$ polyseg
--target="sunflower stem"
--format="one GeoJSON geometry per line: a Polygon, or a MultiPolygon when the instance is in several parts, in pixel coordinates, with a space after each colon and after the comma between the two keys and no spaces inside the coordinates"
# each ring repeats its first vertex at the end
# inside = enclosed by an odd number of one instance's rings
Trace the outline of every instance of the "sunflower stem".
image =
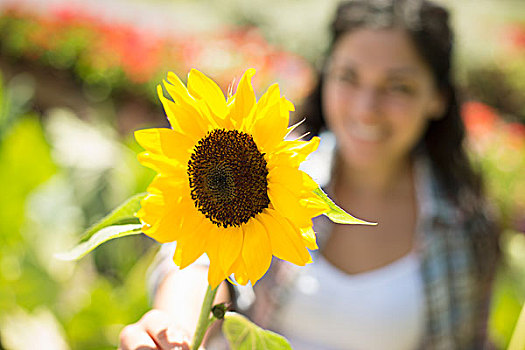
{"type": "Polygon", "coordinates": [[[213,289],[208,285],[206,293],[203,302],[198,322],[193,339],[193,343],[191,347],[192,350],[198,350],[202,342],[207,329],[216,319],[215,317],[210,317],[212,306],[218,288],[213,289]]]}

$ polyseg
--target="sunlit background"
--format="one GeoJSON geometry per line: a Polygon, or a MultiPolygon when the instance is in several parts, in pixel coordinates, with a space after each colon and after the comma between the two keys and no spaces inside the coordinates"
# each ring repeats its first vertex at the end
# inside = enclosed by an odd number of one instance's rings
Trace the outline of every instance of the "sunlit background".
{"type": "MultiPolygon", "coordinates": [[[[205,1],[175,0],[135,1],[0,0],[0,349],[32,349],[36,338],[40,349],[111,349],[117,346],[119,332],[124,325],[137,321],[148,308],[145,275],[159,245],[143,236],[128,237],[108,243],[77,263],[60,262],[52,257],[54,253],[68,249],[80,239],[83,230],[128,197],[145,189],[154,174],[136,162],[137,146],[131,133],[138,128],[167,125],[154,86],[171,70],[183,78],[192,66],[213,77],[226,92],[233,79],[249,66],[258,69],[253,82],[260,93],[272,82],[279,82],[285,95],[298,106],[311,87],[315,71],[327,43],[327,22],[334,9],[335,1],[299,0],[233,0],[205,1]]],[[[457,34],[457,76],[467,102],[463,107],[472,158],[485,172],[489,192],[499,211],[504,232],[501,241],[504,257],[495,288],[490,323],[490,336],[500,349],[507,345],[525,297],[525,3],[520,0],[442,0],[451,9],[457,34]]]]}

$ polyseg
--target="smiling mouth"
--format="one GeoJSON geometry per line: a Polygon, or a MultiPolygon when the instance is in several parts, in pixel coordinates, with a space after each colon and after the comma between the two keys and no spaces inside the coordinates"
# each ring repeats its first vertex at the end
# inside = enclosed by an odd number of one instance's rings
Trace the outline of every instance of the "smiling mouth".
{"type": "Polygon", "coordinates": [[[375,142],[381,141],[385,136],[385,132],[381,127],[365,125],[361,124],[354,124],[349,128],[349,132],[352,136],[356,138],[364,141],[375,142]]]}

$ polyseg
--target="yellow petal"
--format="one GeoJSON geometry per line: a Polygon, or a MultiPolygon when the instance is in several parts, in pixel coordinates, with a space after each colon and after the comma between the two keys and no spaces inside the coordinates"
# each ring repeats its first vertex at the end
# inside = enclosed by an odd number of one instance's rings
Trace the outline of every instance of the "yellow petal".
{"type": "Polygon", "coordinates": [[[176,216],[164,215],[152,226],[147,227],[143,228],[142,232],[146,235],[156,240],[157,242],[161,243],[174,242],[177,238],[177,230],[173,228],[178,226],[180,220],[176,216]]]}
{"type": "Polygon", "coordinates": [[[136,130],[134,134],[138,143],[148,151],[152,153],[164,155],[169,158],[182,161],[183,163],[187,161],[195,144],[186,136],[182,133],[177,132],[171,129],[165,128],[152,128],[148,129],[136,130]]]}
{"type": "Polygon", "coordinates": [[[251,133],[255,142],[262,152],[268,152],[276,147],[284,138],[287,132],[288,119],[281,118],[281,109],[279,99],[278,101],[264,108],[256,118],[257,118],[254,122],[251,133]]]}
{"type": "Polygon", "coordinates": [[[189,74],[188,79],[188,91],[195,98],[203,100],[208,106],[211,112],[221,119],[224,119],[227,113],[227,106],[224,94],[217,84],[212,80],[196,69],[192,69],[189,74]]]}
{"type": "Polygon", "coordinates": [[[229,271],[231,267],[239,255],[240,255],[243,244],[243,230],[239,227],[231,227],[227,228],[218,228],[216,234],[218,234],[220,238],[219,246],[220,258],[220,263],[222,271],[229,271]]]}
{"type": "Polygon", "coordinates": [[[314,137],[309,141],[284,141],[279,145],[275,151],[271,156],[268,163],[269,168],[282,164],[297,167],[313,152],[318,148],[320,140],[318,137],[314,137]]]}
{"type": "Polygon", "coordinates": [[[210,262],[208,273],[208,282],[212,288],[216,288],[222,281],[226,279],[228,275],[226,273],[220,266],[220,251],[219,246],[221,238],[220,229],[212,223],[210,226],[211,227],[206,249],[206,254],[208,255],[210,262]]]}
{"type": "Polygon", "coordinates": [[[223,281],[227,278],[227,274],[223,272],[223,271],[217,263],[213,263],[215,264],[210,264],[208,271],[208,282],[212,289],[216,288],[222,281],[223,281]]]}
{"type": "Polygon", "coordinates": [[[174,259],[175,263],[182,269],[190,265],[204,253],[206,249],[208,239],[210,232],[207,228],[206,221],[207,219],[202,216],[200,221],[193,228],[193,232],[190,234],[188,233],[178,239],[177,244],[176,253],[174,259]]]}
{"type": "Polygon", "coordinates": [[[207,220],[203,214],[195,208],[192,198],[182,198],[180,205],[177,209],[179,211],[172,214],[181,217],[181,224],[180,226],[181,236],[189,236],[198,239],[198,236],[196,230],[197,225],[201,224],[203,220],[207,220]]]}
{"type": "Polygon", "coordinates": [[[304,159],[310,154],[317,149],[320,143],[320,138],[316,136],[314,136],[311,140],[307,141],[289,141],[289,147],[286,148],[287,150],[299,153],[304,157],[304,159]]]}
{"type": "Polygon", "coordinates": [[[163,173],[182,178],[182,177],[186,176],[186,169],[187,165],[185,166],[181,163],[177,161],[162,155],[157,154],[148,152],[142,152],[137,155],[137,158],[140,163],[145,166],[152,169],[158,173],[163,173]]]}
{"type": "Polygon", "coordinates": [[[306,227],[312,225],[311,219],[312,217],[305,213],[300,203],[301,198],[295,195],[291,191],[280,184],[273,182],[268,182],[268,194],[271,203],[277,211],[287,218],[299,227],[306,227]]]}
{"type": "Polygon", "coordinates": [[[147,196],[146,199],[151,198],[150,200],[146,200],[141,208],[143,215],[139,218],[149,225],[143,228],[143,233],[161,243],[172,242],[178,240],[183,232],[180,229],[183,216],[179,213],[184,212],[184,207],[187,205],[183,199],[166,203],[165,199],[161,202],[156,198],[161,196],[147,196]]]}
{"type": "Polygon", "coordinates": [[[240,80],[236,91],[229,115],[234,127],[238,128],[244,123],[251,124],[246,119],[250,114],[256,103],[254,90],[251,83],[251,79],[255,73],[255,69],[248,69],[243,75],[240,80]]]}
{"type": "Polygon", "coordinates": [[[167,83],[165,80],[165,86],[168,93],[173,99],[177,104],[181,104],[192,105],[195,103],[195,99],[191,96],[188,90],[184,84],[177,75],[172,72],[168,72],[167,83]]]}
{"type": "Polygon", "coordinates": [[[295,107],[293,103],[292,102],[288,100],[283,96],[282,98],[281,96],[281,101],[282,113],[286,115],[289,115],[289,112],[291,112],[295,111],[295,107]]]}
{"type": "Polygon", "coordinates": [[[270,209],[265,209],[262,213],[258,215],[256,219],[260,221],[265,227],[269,235],[273,255],[281,259],[286,260],[295,264],[302,266],[311,261],[310,255],[304,244],[302,237],[298,229],[291,224],[287,219],[280,215],[277,211],[270,209]]]}
{"type": "Polygon", "coordinates": [[[271,85],[256,104],[252,120],[246,120],[244,124],[245,131],[250,134],[252,134],[253,127],[253,123],[254,123],[256,119],[262,115],[262,111],[270,105],[272,104],[271,101],[277,101],[280,97],[280,91],[277,83],[271,85]]]}
{"type": "Polygon", "coordinates": [[[318,248],[318,246],[316,242],[316,235],[312,227],[308,227],[300,230],[303,239],[307,248],[313,250],[319,249],[318,248]]]}
{"type": "Polygon", "coordinates": [[[234,274],[234,275],[236,282],[242,285],[246,285],[247,284],[249,280],[248,275],[245,264],[242,257],[242,254],[240,254],[237,259],[232,266],[228,274],[234,274]]]}
{"type": "MultiPolygon", "coordinates": [[[[173,108],[173,104],[179,107],[178,112],[175,108],[174,118],[173,121],[179,125],[184,131],[185,124],[180,121],[181,117],[180,113],[183,112],[190,116],[194,117],[189,119],[194,123],[196,123],[206,132],[218,127],[214,118],[210,115],[210,111],[205,102],[197,98],[194,98],[178,77],[172,72],[168,72],[168,81],[164,81],[164,85],[168,93],[172,98],[175,103],[171,104],[167,103],[173,108]]],[[[172,119],[168,116],[171,124],[172,119]]],[[[172,123],[173,128],[176,129],[173,125],[172,123]]]]}
{"type": "Polygon", "coordinates": [[[262,110],[266,105],[271,104],[271,101],[274,101],[280,98],[280,93],[279,84],[275,83],[270,86],[269,86],[267,90],[260,99],[257,104],[257,109],[262,110]]]}
{"type": "Polygon", "coordinates": [[[149,226],[153,226],[157,222],[159,221],[163,214],[165,206],[164,199],[163,195],[159,193],[155,194],[149,194],[144,198],[140,201],[141,209],[135,214],[141,221],[149,226]]]}
{"type": "Polygon", "coordinates": [[[299,194],[303,192],[311,192],[319,187],[318,186],[317,183],[308,175],[302,171],[292,167],[286,166],[280,166],[269,170],[268,181],[270,183],[279,183],[292,192],[296,194],[299,194]]]}
{"type": "Polygon", "coordinates": [[[327,203],[326,203],[313,193],[308,196],[301,199],[300,202],[302,208],[304,212],[308,213],[312,218],[328,212],[330,208],[327,203]]]}
{"type": "Polygon", "coordinates": [[[270,266],[272,258],[272,252],[271,247],[266,229],[260,222],[253,218],[245,224],[242,227],[244,234],[244,241],[242,249],[242,255],[250,281],[254,285],[267,271],[270,266]]]}
{"type": "MultiPolygon", "coordinates": [[[[159,84],[157,87],[158,96],[163,105],[166,114],[172,128],[176,131],[186,136],[190,139],[192,144],[196,144],[198,140],[204,137],[208,130],[209,125],[207,117],[202,115],[200,111],[194,106],[186,104],[177,104],[167,99],[163,94],[162,88],[159,84]]],[[[171,84],[165,84],[165,86],[169,86],[171,84]]]]}
{"type": "Polygon", "coordinates": [[[187,179],[183,178],[166,175],[162,173],[158,173],[154,178],[148,187],[148,193],[158,193],[159,191],[163,193],[163,195],[168,195],[174,201],[176,198],[188,196],[191,194],[186,191],[185,192],[187,179]]]}

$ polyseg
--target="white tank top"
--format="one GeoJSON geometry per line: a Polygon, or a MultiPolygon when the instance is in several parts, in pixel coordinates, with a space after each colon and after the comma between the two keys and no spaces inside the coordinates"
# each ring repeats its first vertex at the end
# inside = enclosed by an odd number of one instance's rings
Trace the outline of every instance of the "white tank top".
{"type": "Polygon", "coordinates": [[[414,252],[384,267],[363,273],[349,275],[333,266],[319,254],[313,263],[301,268],[294,287],[281,309],[277,312],[273,329],[282,334],[290,341],[293,349],[302,350],[319,349],[328,350],[342,349],[359,350],[376,349],[403,350],[417,349],[420,345],[425,325],[424,287],[420,272],[420,262],[414,252]]]}

